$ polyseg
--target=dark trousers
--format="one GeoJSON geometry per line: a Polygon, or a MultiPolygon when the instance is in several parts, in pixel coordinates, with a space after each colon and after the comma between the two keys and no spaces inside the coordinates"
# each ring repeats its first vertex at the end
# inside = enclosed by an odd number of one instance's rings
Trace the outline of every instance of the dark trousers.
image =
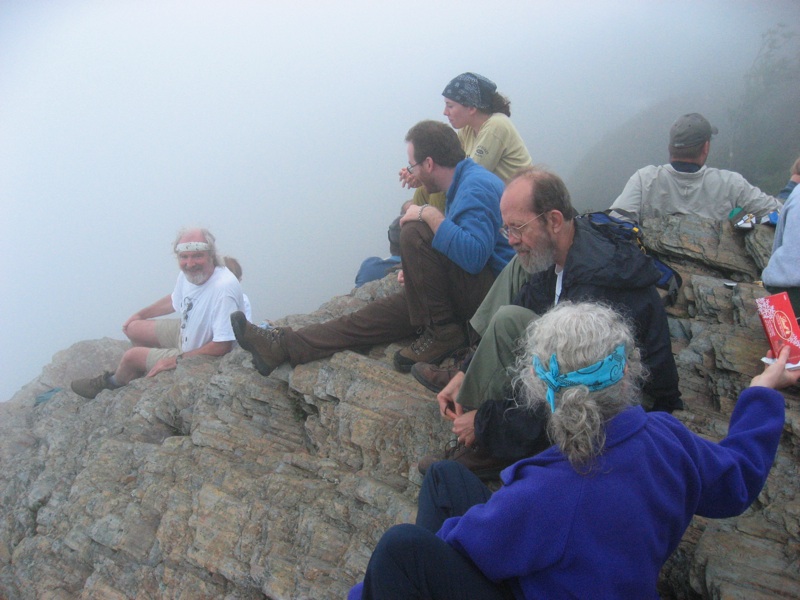
{"type": "Polygon", "coordinates": [[[408,222],[401,228],[401,242],[406,294],[411,322],[418,326],[451,322],[466,322],[472,317],[493,284],[495,277],[488,264],[478,273],[473,275],[465,271],[445,255],[433,248],[434,232],[423,222],[408,222]]]}
{"type": "Polygon", "coordinates": [[[492,494],[474,474],[459,464],[449,460],[432,464],[425,477],[419,497],[417,525],[400,525],[390,528],[380,540],[371,557],[364,580],[362,599],[398,600],[421,599],[454,600],[467,600],[479,598],[489,600],[506,600],[515,598],[507,585],[493,583],[465,556],[434,535],[446,518],[463,515],[472,505],[485,502],[492,494]]]}
{"type": "Polygon", "coordinates": [[[432,248],[433,233],[425,223],[409,222],[401,228],[401,242],[405,287],[401,292],[375,301],[357,311],[329,321],[295,330],[286,327],[284,339],[292,366],[327,357],[338,351],[388,343],[413,335],[420,327],[451,322],[461,323],[469,320],[482,301],[494,281],[494,276],[487,265],[478,275],[469,274],[444,255],[432,248]]]}

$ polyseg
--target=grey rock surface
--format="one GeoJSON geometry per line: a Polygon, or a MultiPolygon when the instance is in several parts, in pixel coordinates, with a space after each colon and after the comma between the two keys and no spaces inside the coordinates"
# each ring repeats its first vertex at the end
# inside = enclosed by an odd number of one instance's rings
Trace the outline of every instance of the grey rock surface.
{"type": "MultiPolygon", "coordinates": [[[[350,586],[362,576],[372,549],[387,526],[413,520],[420,478],[414,465],[421,456],[441,449],[451,434],[439,417],[434,395],[391,367],[391,357],[402,343],[373,348],[367,355],[349,351],[293,369],[285,364],[266,379],[253,370],[247,353],[238,349],[220,359],[189,358],[176,369],[85,401],[69,391],[69,381],[113,368],[128,344],[107,339],[79,343],[57,354],[41,375],[0,407],[0,599],[52,598],[323,599],[343,598],[350,586]],[[63,389],[37,404],[37,396],[58,386],[63,389]]],[[[643,223],[646,245],[681,272],[685,281],[677,304],[670,308],[670,326],[687,410],[676,414],[689,428],[714,440],[723,437],[738,393],[758,370],[766,344],[753,302],[766,292],[755,283],[771,249],[771,230],[763,225],[743,235],[725,224],[670,218],[643,223]]],[[[751,598],[800,597],[800,444],[800,398],[795,388],[787,393],[787,420],[778,458],[758,502],[739,518],[718,521],[696,518],[679,548],[661,572],[660,592],[664,598],[751,598]]],[[[285,317],[279,324],[299,325],[328,320],[398,288],[390,277],[331,300],[313,314],[285,317]]]]}

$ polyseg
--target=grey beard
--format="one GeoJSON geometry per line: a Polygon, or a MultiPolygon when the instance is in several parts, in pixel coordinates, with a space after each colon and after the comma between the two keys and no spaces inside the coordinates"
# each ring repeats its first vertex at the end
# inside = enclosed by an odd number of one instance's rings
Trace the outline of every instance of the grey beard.
{"type": "Polygon", "coordinates": [[[532,274],[546,270],[555,264],[555,248],[550,247],[535,251],[524,254],[517,254],[519,263],[526,272],[532,274]]]}
{"type": "Polygon", "coordinates": [[[191,272],[184,271],[184,274],[187,280],[191,283],[198,286],[203,284],[209,279],[202,270],[201,271],[191,272]]]}

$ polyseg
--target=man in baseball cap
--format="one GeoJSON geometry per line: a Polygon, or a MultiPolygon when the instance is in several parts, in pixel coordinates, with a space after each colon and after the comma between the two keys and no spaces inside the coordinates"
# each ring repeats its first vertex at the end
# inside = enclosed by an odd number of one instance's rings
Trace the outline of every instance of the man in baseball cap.
{"type": "Polygon", "coordinates": [[[718,133],[718,129],[710,124],[708,120],[699,113],[688,113],[678,118],[673,124],[670,130],[670,147],[678,148],[695,147],[710,141],[712,136],[718,133]]]}
{"type": "Polygon", "coordinates": [[[761,217],[781,208],[780,201],[748,183],[740,173],[704,166],[710,151],[711,139],[719,131],[700,113],[689,113],[681,116],[671,126],[669,134],[669,164],[658,166],[648,166],[638,170],[629,180],[623,191],[610,207],[618,213],[640,222],[643,218],[680,214],[684,214],[713,219],[726,219],[734,209],[741,208],[744,213],[761,217]]]}

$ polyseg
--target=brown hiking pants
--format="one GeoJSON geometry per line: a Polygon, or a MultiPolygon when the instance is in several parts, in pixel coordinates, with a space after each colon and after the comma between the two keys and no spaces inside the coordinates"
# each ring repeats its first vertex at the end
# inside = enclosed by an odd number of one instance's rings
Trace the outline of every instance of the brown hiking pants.
{"type": "Polygon", "coordinates": [[[432,248],[433,232],[424,222],[407,222],[401,229],[401,246],[405,286],[401,292],[376,300],[359,310],[324,323],[312,325],[296,330],[286,328],[284,337],[292,366],[327,357],[338,351],[388,343],[411,336],[421,327],[449,322],[464,323],[471,318],[493,283],[495,277],[488,265],[477,275],[468,274],[445,255],[432,248]]]}

